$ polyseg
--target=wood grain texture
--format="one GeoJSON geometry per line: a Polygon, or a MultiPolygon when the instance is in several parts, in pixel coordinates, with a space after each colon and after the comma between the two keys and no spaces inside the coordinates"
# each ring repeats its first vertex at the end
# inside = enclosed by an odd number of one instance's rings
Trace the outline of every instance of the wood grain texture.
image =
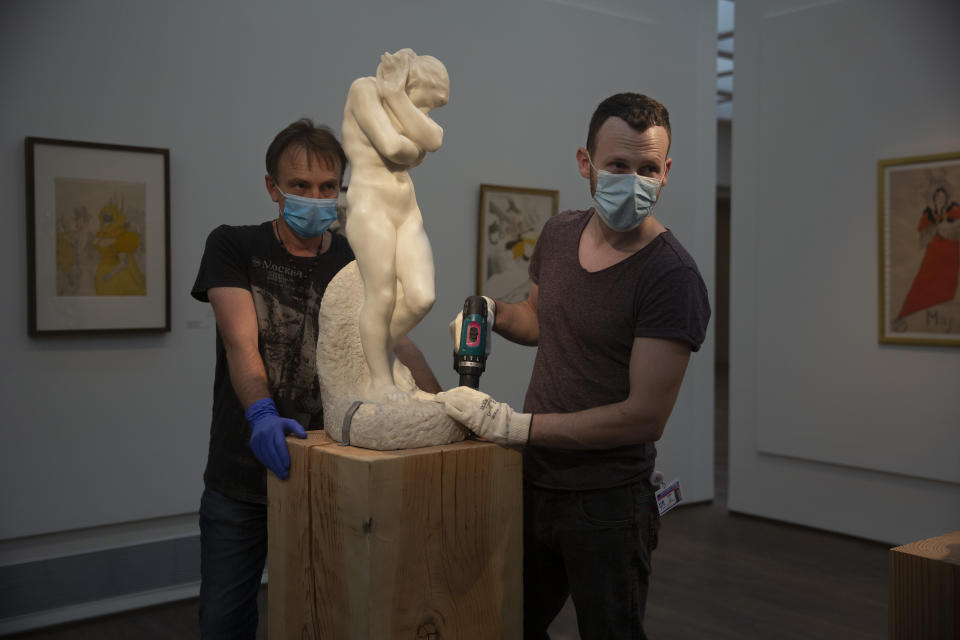
{"type": "Polygon", "coordinates": [[[310,431],[306,440],[290,438],[288,448],[291,461],[290,476],[287,481],[281,481],[273,473],[268,473],[268,569],[273,585],[269,593],[269,609],[280,608],[286,615],[269,618],[270,637],[294,637],[294,630],[287,626],[290,620],[302,621],[307,628],[313,628],[312,610],[306,605],[316,599],[311,578],[314,570],[314,563],[310,550],[309,480],[307,472],[309,454],[313,449],[336,445],[321,431],[310,431]]]}
{"type": "Polygon", "coordinates": [[[950,640],[960,640],[960,531],[951,533],[890,549],[890,598],[889,619],[891,640],[939,639],[950,640]]]}
{"type": "Polygon", "coordinates": [[[327,440],[290,440],[291,480],[269,482],[270,544],[269,637],[273,640],[312,638],[437,638],[519,638],[522,616],[521,574],[522,514],[519,453],[490,444],[473,441],[420,449],[381,452],[337,445],[327,440]]]}

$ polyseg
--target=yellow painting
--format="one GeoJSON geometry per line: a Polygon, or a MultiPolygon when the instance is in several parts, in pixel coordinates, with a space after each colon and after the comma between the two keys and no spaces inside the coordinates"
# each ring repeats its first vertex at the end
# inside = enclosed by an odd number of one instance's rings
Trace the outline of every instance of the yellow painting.
{"type": "Polygon", "coordinates": [[[146,261],[146,187],[144,183],[63,178],[55,178],[56,240],[56,296],[146,296],[147,282],[141,266],[146,261]]]}

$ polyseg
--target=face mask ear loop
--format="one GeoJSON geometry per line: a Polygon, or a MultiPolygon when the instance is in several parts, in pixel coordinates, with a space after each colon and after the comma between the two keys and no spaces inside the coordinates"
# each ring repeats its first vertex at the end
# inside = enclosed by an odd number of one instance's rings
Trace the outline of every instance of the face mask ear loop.
{"type": "Polygon", "coordinates": [[[595,177],[596,183],[592,185],[595,192],[598,187],[600,175],[600,170],[596,168],[592,161],[591,153],[587,150],[588,161],[589,165],[593,171],[595,177]]]}
{"type": "MultiPolygon", "coordinates": [[[[658,182],[658,186],[655,199],[654,208],[659,201],[659,198],[662,191],[663,183],[666,173],[666,162],[664,165],[664,173],[662,173],[658,182]]],[[[652,214],[653,210],[652,207],[650,213],[652,214]]]]}
{"type": "Polygon", "coordinates": [[[599,171],[595,166],[592,161],[592,158],[588,150],[587,154],[588,158],[588,162],[591,168],[595,174],[599,177],[599,171]]]}
{"type": "MultiPolygon", "coordinates": [[[[280,189],[277,180],[271,176],[274,187],[278,193],[282,196],[285,201],[288,195],[280,189]]],[[[277,203],[280,208],[280,216],[282,217],[285,202],[281,202],[277,203]]]]}

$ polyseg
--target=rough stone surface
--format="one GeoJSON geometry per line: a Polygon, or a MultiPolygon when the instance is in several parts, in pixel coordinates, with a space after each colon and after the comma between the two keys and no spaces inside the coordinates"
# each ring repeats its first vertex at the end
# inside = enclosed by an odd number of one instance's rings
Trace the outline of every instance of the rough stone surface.
{"type": "MultiPolygon", "coordinates": [[[[363,284],[355,261],[345,267],[329,284],[323,297],[319,314],[319,332],[317,350],[317,366],[323,402],[325,429],[329,437],[343,443],[342,428],[345,413],[367,388],[370,379],[359,336],[359,314],[363,296],[363,284]]],[[[393,364],[395,382],[399,388],[416,393],[410,401],[394,403],[363,403],[353,416],[349,433],[349,444],[374,450],[392,450],[440,445],[463,440],[469,432],[445,414],[441,404],[434,401],[434,395],[416,389],[410,370],[396,359],[393,364]]]]}

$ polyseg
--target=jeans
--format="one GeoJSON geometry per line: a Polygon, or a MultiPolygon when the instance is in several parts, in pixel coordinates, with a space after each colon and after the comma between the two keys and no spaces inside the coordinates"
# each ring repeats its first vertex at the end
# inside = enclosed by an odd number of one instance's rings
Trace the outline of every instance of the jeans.
{"type": "Polygon", "coordinates": [[[645,480],[630,485],[608,489],[577,491],[553,490],[524,485],[524,639],[529,640],[548,640],[547,628],[571,595],[576,611],[581,640],[646,639],[643,623],[651,564],[651,552],[658,545],[659,515],[653,486],[645,480]]]}
{"type": "Polygon", "coordinates": [[[238,501],[206,488],[202,495],[199,516],[201,535],[201,583],[199,603],[199,613],[201,636],[204,640],[254,640],[258,625],[257,597],[265,564],[267,548],[267,505],[238,501]]]}

